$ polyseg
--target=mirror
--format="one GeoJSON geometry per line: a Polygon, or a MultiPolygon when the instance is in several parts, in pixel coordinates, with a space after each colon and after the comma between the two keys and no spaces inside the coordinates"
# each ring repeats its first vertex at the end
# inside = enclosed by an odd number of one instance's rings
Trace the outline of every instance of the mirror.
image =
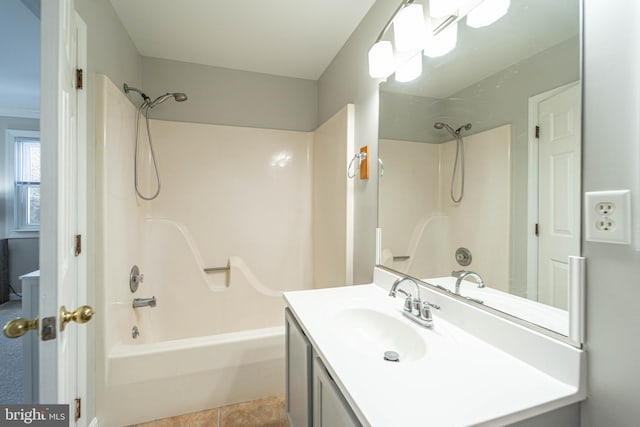
{"type": "Polygon", "coordinates": [[[474,271],[482,277],[485,289],[470,281],[461,280],[460,295],[566,335],[568,331],[568,256],[580,256],[581,120],[581,41],[579,0],[512,0],[507,14],[488,27],[472,28],[459,21],[457,45],[449,54],[435,58],[422,56],[423,74],[415,80],[401,84],[391,76],[380,85],[379,134],[380,179],[378,220],[381,231],[380,265],[455,292],[454,270],[474,271]]]}

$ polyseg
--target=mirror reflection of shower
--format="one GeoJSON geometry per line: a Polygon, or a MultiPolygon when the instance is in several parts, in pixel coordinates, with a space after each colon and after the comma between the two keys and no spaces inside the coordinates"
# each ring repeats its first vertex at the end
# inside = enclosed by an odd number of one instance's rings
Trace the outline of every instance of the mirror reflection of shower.
{"type": "Polygon", "coordinates": [[[186,94],[177,92],[173,93],[167,93],[159,96],[153,100],[140,90],[125,83],[124,86],[124,92],[127,94],[132,91],[138,93],[143,98],[143,102],[137,110],[136,129],[136,135],[134,161],[134,185],[136,193],[141,199],[149,201],[154,199],[159,195],[161,187],[159,173],[153,145],[149,122],[149,110],[171,98],[178,102],[182,102],[188,99],[186,94]],[[156,182],[156,190],[154,194],[150,196],[143,195],[139,188],[138,158],[139,146],[140,116],[144,113],[149,146],[155,174],[156,182]]]}
{"type": "Polygon", "coordinates": [[[462,136],[462,132],[470,130],[472,126],[470,122],[454,130],[451,126],[443,122],[436,122],[433,127],[438,130],[445,129],[456,141],[456,151],[451,179],[450,194],[451,200],[455,203],[459,203],[463,199],[464,193],[465,178],[464,155],[464,145],[462,136]],[[455,184],[458,167],[460,176],[459,195],[455,196],[455,184]]]}

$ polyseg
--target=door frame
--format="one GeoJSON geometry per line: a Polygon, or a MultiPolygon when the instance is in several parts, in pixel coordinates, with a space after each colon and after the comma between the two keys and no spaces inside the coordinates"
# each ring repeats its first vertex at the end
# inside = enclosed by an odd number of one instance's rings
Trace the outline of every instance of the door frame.
{"type": "MultiPolygon", "coordinates": [[[[76,90],[77,100],[77,189],[77,233],[82,235],[85,247],[87,238],[87,87],[86,83],[87,69],[87,26],[75,10],[73,0],[48,0],[42,4],[41,15],[41,95],[40,129],[42,141],[42,179],[40,245],[40,308],[40,318],[47,316],[59,316],[58,307],[52,312],[43,311],[43,301],[57,300],[58,276],[57,256],[60,189],[58,185],[58,154],[59,116],[62,112],[59,107],[59,56],[62,48],[63,26],[61,20],[66,9],[74,23],[77,33],[77,67],[83,70],[85,83],[83,90],[76,90]]],[[[70,403],[59,402],[61,391],[68,387],[64,378],[60,378],[57,345],[57,339],[46,343],[44,352],[40,352],[40,401],[44,403],[70,403]]],[[[88,352],[95,353],[88,345],[88,329],[71,325],[77,329],[77,347],[69,350],[75,353],[77,371],[76,394],[86,402],[88,387],[88,352]]],[[[87,300],[87,254],[85,248],[77,258],[78,277],[77,300],[84,304],[87,300]]],[[[77,425],[88,425],[86,414],[79,421],[77,425]]],[[[59,318],[56,327],[59,335],[59,318]]]]}
{"type": "Polygon", "coordinates": [[[538,258],[539,243],[538,238],[535,233],[535,226],[539,220],[539,205],[538,201],[539,191],[539,141],[536,137],[536,128],[539,124],[539,119],[538,108],[540,103],[566,90],[575,85],[579,85],[580,81],[578,80],[528,98],[528,191],[527,234],[527,298],[536,301],[538,300],[538,258]]]}

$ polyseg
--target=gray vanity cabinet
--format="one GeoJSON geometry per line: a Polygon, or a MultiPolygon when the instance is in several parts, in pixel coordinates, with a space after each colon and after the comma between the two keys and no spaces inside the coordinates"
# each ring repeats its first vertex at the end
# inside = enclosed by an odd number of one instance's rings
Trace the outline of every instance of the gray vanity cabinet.
{"type": "Polygon", "coordinates": [[[315,356],[313,366],[313,427],[357,427],[361,425],[332,378],[330,376],[319,357],[315,356]]]}
{"type": "Polygon", "coordinates": [[[286,413],[291,427],[312,427],[312,393],[311,383],[312,375],[312,347],[307,338],[288,308],[285,310],[286,328],[286,413]]]}
{"type": "Polygon", "coordinates": [[[291,427],[354,427],[361,426],[356,417],[320,359],[315,353],[313,347],[288,307],[285,311],[286,327],[286,413],[291,427]]]}

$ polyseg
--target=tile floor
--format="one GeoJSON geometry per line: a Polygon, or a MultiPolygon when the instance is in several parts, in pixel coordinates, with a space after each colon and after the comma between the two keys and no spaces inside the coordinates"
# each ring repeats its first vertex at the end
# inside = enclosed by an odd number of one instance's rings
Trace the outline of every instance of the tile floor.
{"type": "Polygon", "coordinates": [[[283,396],[276,396],[204,411],[167,418],[136,425],[131,427],[289,427],[285,413],[285,402],[283,396]]]}

